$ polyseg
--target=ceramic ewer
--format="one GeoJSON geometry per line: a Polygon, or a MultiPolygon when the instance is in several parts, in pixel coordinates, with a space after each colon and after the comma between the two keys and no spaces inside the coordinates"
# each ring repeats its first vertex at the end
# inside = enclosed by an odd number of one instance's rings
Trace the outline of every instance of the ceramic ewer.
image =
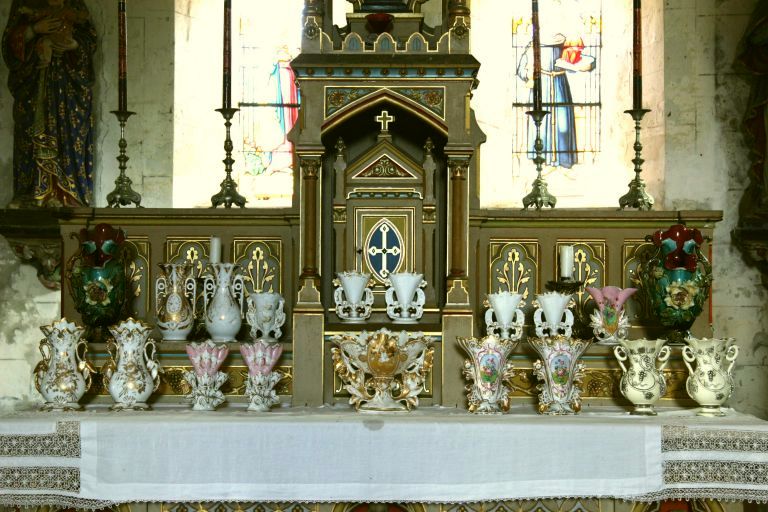
{"type": "Polygon", "coordinates": [[[721,406],[731,396],[734,386],[732,372],[739,350],[733,338],[721,339],[715,338],[709,339],[688,337],[686,341],[687,345],[682,348],[683,359],[689,371],[689,375],[686,382],[686,389],[690,397],[702,406],[697,415],[706,416],[724,416],[721,406]],[[695,368],[691,365],[695,362],[695,368]]]}
{"type": "Polygon", "coordinates": [[[427,284],[422,274],[407,272],[390,273],[385,283],[388,287],[385,296],[387,314],[394,324],[410,324],[415,323],[423,316],[423,307],[425,303],[425,295],[422,289],[427,284]]]}
{"type": "Polygon", "coordinates": [[[286,317],[284,311],[285,300],[280,294],[273,292],[255,292],[250,294],[247,300],[248,307],[246,315],[246,319],[250,327],[250,335],[253,341],[263,341],[269,343],[275,343],[282,335],[281,327],[284,325],[286,317]]]}
{"type": "Polygon", "coordinates": [[[606,286],[602,288],[588,287],[584,288],[595,301],[597,308],[592,314],[590,325],[599,344],[614,345],[626,338],[629,327],[629,321],[623,307],[625,303],[637,290],[636,288],[621,288],[613,286],[606,286]]]}
{"type": "Polygon", "coordinates": [[[243,277],[239,272],[240,266],[233,263],[211,263],[208,267],[210,272],[205,275],[203,280],[204,292],[205,323],[206,329],[214,342],[231,342],[235,340],[242,323],[242,316],[244,292],[244,282],[243,277]]]}
{"type": "Polygon", "coordinates": [[[501,338],[493,333],[481,339],[457,337],[457,342],[470,358],[464,361],[463,375],[470,383],[466,386],[468,406],[470,412],[481,414],[496,414],[508,411],[510,404],[509,389],[507,385],[514,374],[513,364],[508,359],[509,355],[516,345],[517,341],[501,338]]]}
{"type": "Polygon", "coordinates": [[[192,274],[192,265],[188,263],[179,264],[167,263],[159,263],[162,273],[156,280],[155,289],[157,328],[161,333],[164,341],[185,341],[194,327],[196,294],[197,293],[196,282],[192,274]]]}
{"type": "Polygon", "coordinates": [[[534,320],[535,332],[538,337],[561,335],[567,338],[571,337],[574,318],[573,313],[568,309],[568,305],[571,300],[571,295],[557,292],[546,292],[537,295],[537,301],[539,306],[534,313],[534,320]]]}
{"type": "Polygon", "coordinates": [[[284,375],[274,369],[282,353],[282,345],[275,343],[267,343],[263,341],[257,341],[253,343],[243,343],[240,347],[240,351],[248,369],[245,393],[249,400],[248,411],[267,412],[271,407],[279,402],[279,398],[274,388],[284,375]]]}
{"type": "Polygon", "coordinates": [[[336,312],[341,321],[347,323],[363,323],[370,317],[374,300],[373,293],[370,286],[371,282],[371,275],[367,273],[352,271],[338,272],[337,277],[333,282],[336,287],[334,291],[334,300],[336,308],[336,312]]]}
{"type": "Polygon", "coordinates": [[[161,368],[157,359],[157,354],[155,342],[149,338],[151,330],[150,326],[139,320],[129,318],[108,329],[114,338],[107,343],[107,349],[110,355],[102,370],[105,385],[114,401],[112,410],[121,410],[125,409],[144,410],[150,409],[147,401],[160,384],[160,376],[161,368]]]}
{"type": "Polygon", "coordinates": [[[642,259],[637,269],[640,293],[637,297],[642,297],[648,309],[661,325],[670,329],[668,340],[675,342],[682,342],[691,335],[689,330],[698,316],[702,313],[712,282],[712,272],[711,265],[700,249],[704,239],[698,229],[677,224],[664,231],[659,230],[650,237],[654,245],[653,252],[642,259]]]}
{"type": "Polygon", "coordinates": [[[229,347],[225,344],[217,344],[210,340],[203,342],[186,344],[186,351],[192,364],[193,370],[184,372],[184,378],[193,390],[185,398],[193,404],[193,410],[202,411],[212,411],[224,402],[225,398],[220,388],[228,380],[228,375],[219,369],[229,353],[229,347]]]}
{"type": "Polygon", "coordinates": [[[359,411],[399,411],[410,410],[418,405],[418,396],[422,390],[427,372],[431,369],[434,354],[433,339],[420,333],[393,332],[383,328],[375,332],[349,333],[333,336],[331,353],[335,371],[351,396],[349,402],[359,411]]]}
{"type": "Polygon", "coordinates": [[[34,372],[35,387],[45,400],[41,410],[74,410],[82,408],[78,403],[91,384],[91,374],[94,370],[87,358],[87,342],[82,337],[84,333],[84,328],[63,318],[49,325],[40,326],[45,338],[40,341],[39,349],[43,358],[36,366],[34,372]]]}
{"type": "Polygon", "coordinates": [[[487,298],[490,306],[485,315],[485,319],[487,331],[487,335],[497,334],[501,339],[518,340],[523,336],[524,314],[518,307],[522,299],[522,294],[505,291],[501,291],[496,293],[488,293],[487,298]]]}
{"type": "Polygon", "coordinates": [[[539,395],[538,411],[542,414],[560,415],[578,413],[581,408],[581,403],[579,383],[583,377],[585,366],[579,359],[589,346],[592,340],[586,340],[570,338],[563,335],[540,337],[529,337],[528,341],[540,357],[533,365],[534,373],[539,381],[538,387],[539,395]]]}
{"type": "Polygon", "coordinates": [[[656,415],[654,405],[666,392],[667,387],[665,378],[662,372],[668,361],[671,353],[670,347],[665,345],[666,339],[651,340],[642,338],[634,340],[619,339],[619,345],[614,347],[614,353],[623,372],[620,382],[620,391],[635,407],[631,414],[636,415],[656,415]]]}

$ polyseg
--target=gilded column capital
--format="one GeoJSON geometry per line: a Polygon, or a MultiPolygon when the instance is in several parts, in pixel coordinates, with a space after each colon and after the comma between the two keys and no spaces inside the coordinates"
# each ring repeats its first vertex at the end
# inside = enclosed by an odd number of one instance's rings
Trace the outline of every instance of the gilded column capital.
{"type": "Polygon", "coordinates": [[[319,171],[320,165],[320,159],[303,159],[301,162],[302,175],[304,179],[317,179],[319,171]]]}
{"type": "Polygon", "coordinates": [[[469,167],[469,163],[468,159],[449,159],[448,163],[450,174],[451,179],[460,180],[466,180],[468,172],[469,167]]]}

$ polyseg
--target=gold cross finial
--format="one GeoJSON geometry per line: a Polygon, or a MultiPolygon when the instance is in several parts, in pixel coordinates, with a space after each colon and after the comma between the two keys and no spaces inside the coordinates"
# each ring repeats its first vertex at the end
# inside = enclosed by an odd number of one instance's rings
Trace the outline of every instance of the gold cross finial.
{"type": "Polygon", "coordinates": [[[381,124],[381,132],[387,132],[389,123],[395,121],[395,117],[389,115],[388,111],[382,110],[381,114],[374,119],[381,124]]]}

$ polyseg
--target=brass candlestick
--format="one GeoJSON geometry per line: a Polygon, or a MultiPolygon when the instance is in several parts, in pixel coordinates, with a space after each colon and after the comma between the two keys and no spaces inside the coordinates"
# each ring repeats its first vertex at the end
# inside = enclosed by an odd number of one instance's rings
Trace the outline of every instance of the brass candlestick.
{"type": "Polygon", "coordinates": [[[242,208],[245,208],[246,199],[237,192],[237,185],[231,176],[234,159],[232,158],[233,144],[231,138],[231,121],[234,116],[240,109],[226,107],[215,110],[221,113],[225,121],[226,133],[224,148],[227,155],[223,161],[225,165],[226,178],[220,184],[221,188],[219,192],[211,197],[212,208],[215,208],[222,204],[226,208],[230,208],[234,204],[242,208]]]}
{"type": "Polygon", "coordinates": [[[126,176],[127,163],[129,159],[126,153],[127,143],[125,137],[125,126],[129,117],[136,113],[122,109],[120,110],[110,112],[115,115],[119,121],[120,127],[119,156],[116,157],[119,163],[119,174],[115,182],[115,189],[107,195],[108,207],[115,208],[132,204],[136,204],[136,208],[141,208],[141,195],[133,190],[131,186],[132,180],[126,176]]]}
{"type": "Polygon", "coordinates": [[[533,110],[526,112],[534,121],[536,133],[534,144],[534,149],[535,155],[532,161],[536,164],[537,177],[533,184],[532,191],[523,198],[524,210],[533,204],[538,211],[544,206],[555,207],[557,199],[548,192],[546,182],[542,176],[542,167],[546,160],[543,156],[543,143],[540,132],[543,119],[549,112],[537,107],[533,110]]]}
{"type": "Polygon", "coordinates": [[[641,155],[643,147],[640,140],[641,125],[642,117],[651,110],[636,107],[624,112],[631,116],[635,123],[635,140],[634,144],[635,156],[632,161],[634,165],[635,177],[629,184],[629,191],[619,199],[620,209],[624,209],[625,207],[636,208],[640,210],[651,210],[654,203],[653,197],[648,194],[645,189],[645,184],[640,175],[644,161],[641,155]]]}

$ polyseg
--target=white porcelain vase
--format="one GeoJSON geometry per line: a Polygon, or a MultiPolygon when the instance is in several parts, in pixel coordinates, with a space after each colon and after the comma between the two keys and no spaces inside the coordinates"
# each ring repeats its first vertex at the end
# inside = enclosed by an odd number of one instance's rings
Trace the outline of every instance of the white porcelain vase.
{"type": "Polygon", "coordinates": [[[39,349],[43,358],[37,365],[34,372],[35,386],[46,402],[41,406],[41,410],[76,410],[81,408],[78,402],[91,385],[91,374],[93,369],[87,359],[87,342],[82,339],[84,328],[63,318],[49,325],[39,327],[46,337],[40,342],[39,349]]]}
{"type": "Polygon", "coordinates": [[[357,410],[380,411],[406,411],[418,405],[418,396],[422,390],[427,372],[431,369],[434,351],[433,339],[420,333],[410,333],[403,331],[396,333],[383,328],[373,333],[349,333],[333,336],[331,353],[335,371],[344,384],[344,388],[351,394],[350,402],[357,410]]]}
{"type": "Polygon", "coordinates": [[[262,341],[251,343],[243,343],[240,347],[241,354],[248,368],[248,377],[246,383],[245,395],[249,398],[249,411],[266,412],[274,405],[280,402],[275,387],[284,375],[274,369],[282,353],[282,345],[274,343],[266,343],[262,341]]]}
{"type": "Polygon", "coordinates": [[[149,338],[151,327],[140,320],[131,318],[108,328],[114,339],[108,342],[107,347],[110,356],[102,371],[107,388],[114,401],[113,410],[131,409],[138,410],[145,410],[150,408],[147,401],[160,384],[160,366],[157,360],[156,347],[154,341],[149,338]]]}
{"type": "Polygon", "coordinates": [[[464,361],[463,375],[469,381],[467,398],[469,412],[483,414],[497,414],[508,411],[510,404],[509,389],[507,385],[514,375],[514,369],[512,364],[508,359],[509,355],[516,345],[517,341],[501,338],[495,335],[489,335],[482,339],[472,338],[457,338],[457,342],[470,358],[464,361]]]}
{"type": "Polygon", "coordinates": [[[336,312],[341,321],[347,323],[364,323],[371,315],[374,298],[370,285],[371,274],[353,271],[337,272],[337,278],[334,282],[335,287],[334,294],[334,300],[336,307],[336,312]]]}
{"type": "Polygon", "coordinates": [[[554,292],[547,292],[537,295],[537,299],[539,306],[534,313],[534,320],[535,332],[538,337],[562,335],[567,338],[571,338],[574,319],[573,313],[568,309],[568,305],[571,299],[571,295],[554,292]]]}
{"type": "Polygon", "coordinates": [[[205,321],[206,329],[214,342],[234,342],[242,324],[242,318],[244,287],[243,275],[239,274],[240,266],[232,263],[212,263],[210,267],[210,272],[204,276],[204,293],[205,321]]]}
{"type": "Polygon", "coordinates": [[[159,265],[163,273],[157,279],[155,285],[155,296],[157,327],[161,333],[164,341],[185,341],[194,327],[195,311],[195,301],[197,292],[196,281],[191,274],[192,268],[190,263],[179,264],[165,263],[159,265]]]}
{"type": "Polygon", "coordinates": [[[666,381],[662,372],[668,361],[671,353],[670,347],[665,344],[667,340],[661,339],[651,340],[642,338],[634,340],[620,339],[614,349],[614,353],[623,372],[620,382],[621,394],[635,406],[631,414],[636,415],[657,415],[653,407],[665,393],[667,388],[666,381]]]}
{"type": "Polygon", "coordinates": [[[190,343],[186,345],[186,351],[192,364],[193,370],[184,372],[184,378],[193,390],[185,398],[193,404],[193,410],[200,411],[213,411],[226,400],[220,388],[228,380],[228,375],[218,370],[226,358],[229,351],[227,344],[216,344],[211,340],[198,343],[190,343]]]}
{"type": "Polygon", "coordinates": [[[408,272],[390,273],[385,283],[389,286],[385,294],[386,308],[389,318],[398,324],[409,324],[416,323],[423,316],[423,307],[425,303],[425,295],[422,289],[427,284],[422,274],[408,272]]]}
{"type": "Polygon", "coordinates": [[[714,338],[710,339],[704,338],[700,339],[688,337],[682,351],[684,361],[689,371],[689,375],[686,382],[686,389],[690,397],[701,405],[699,416],[724,416],[721,406],[731,396],[734,386],[732,371],[740,349],[734,342],[733,338],[722,339],[714,338]]]}
{"type": "Polygon", "coordinates": [[[581,408],[581,401],[579,384],[584,374],[585,366],[579,359],[589,346],[591,341],[571,338],[563,335],[536,337],[528,338],[528,342],[536,351],[541,358],[533,364],[534,372],[538,379],[539,401],[538,407],[539,413],[554,415],[574,414],[579,412],[581,408]]]}
{"type": "Polygon", "coordinates": [[[518,307],[522,299],[522,294],[505,291],[501,292],[487,294],[488,303],[491,305],[485,314],[486,333],[489,336],[497,333],[501,339],[517,341],[523,336],[524,314],[518,307]]]}
{"type": "Polygon", "coordinates": [[[247,321],[251,327],[250,332],[251,338],[255,341],[263,341],[269,343],[275,343],[282,335],[281,327],[284,325],[286,318],[284,311],[284,307],[285,301],[280,294],[273,292],[254,292],[248,298],[248,310],[246,316],[247,321]]]}

